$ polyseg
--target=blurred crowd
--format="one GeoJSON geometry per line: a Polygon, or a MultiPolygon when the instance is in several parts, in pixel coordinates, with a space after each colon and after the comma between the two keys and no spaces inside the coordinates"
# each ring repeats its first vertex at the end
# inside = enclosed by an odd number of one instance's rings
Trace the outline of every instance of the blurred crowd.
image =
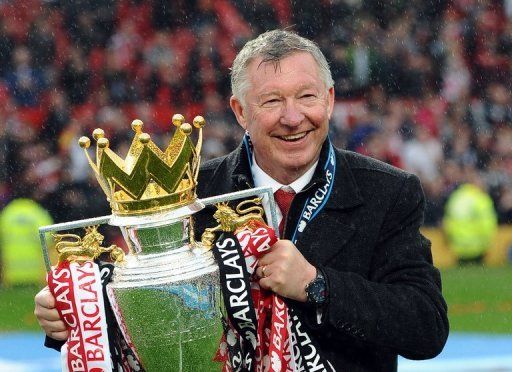
{"type": "Polygon", "coordinates": [[[483,189],[492,197],[500,223],[512,223],[512,103],[510,70],[512,59],[512,1],[502,0],[401,0],[383,1],[361,0],[151,0],[28,0],[24,1],[4,0],[0,2],[0,198],[0,209],[13,199],[21,197],[34,199],[58,222],[108,214],[108,205],[91,172],[77,140],[97,127],[104,129],[112,147],[124,157],[132,135],[129,125],[133,119],[140,118],[156,143],[164,144],[170,137],[172,113],[182,113],[189,120],[199,113],[206,117],[204,159],[224,154],[235,147],[243,134],[229,109],[229,68],[236,53],[245,41],[265,30],[287,27],[317,41],[329,60],[334,77],[337,100],[331,124],[331,137],[337,146],[369,155],[418,174],[422,180],[427,198],[426,224],[436,226],[441,223],[447,198],[459,184],[471,183],[483,189]]]}

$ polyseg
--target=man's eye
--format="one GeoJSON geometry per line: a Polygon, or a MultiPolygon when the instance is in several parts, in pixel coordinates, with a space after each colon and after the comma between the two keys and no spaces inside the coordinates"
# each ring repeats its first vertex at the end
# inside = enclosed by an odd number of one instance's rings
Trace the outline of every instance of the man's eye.
{"type": "Polygon", "coordinates": [[[310,98],[314,98],[316,96],[313,94],[303,94],[300,98],[306,99],[310,98]]]}
{"type": "Polygon", "coordinates": [[[264,101],[263,105],[273,105],[279,103],[279,99],[275,98],[277,99],[271,99],[264,101]]]}

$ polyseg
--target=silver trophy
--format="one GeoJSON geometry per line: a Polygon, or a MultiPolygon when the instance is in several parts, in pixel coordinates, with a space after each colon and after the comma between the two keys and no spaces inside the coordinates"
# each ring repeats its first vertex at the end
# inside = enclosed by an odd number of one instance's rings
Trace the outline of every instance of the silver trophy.
{"type": "Polygon", "coordinates": [[[218,267],[211,251],[212,236],[205,234],[199,242],[195,239],[193,226],[195,213],[207,206],[251,197],[268,198],[271,206],[269,226],[277,227],[273,194],[271,188],[259,188],[198,200],[195,193],[204,120],[197,116],[193,122],[199,133],[197,144],[193,146],[190,136],[193,127],[185,122],[181,115],[174,115],[173,122],[177,129],[167,149],[162,152],[142,130],[142,122],[137,120],[132,123],[135,136],[127,156],[124,160],[110,150],[108,141],[101,130],[95,130],[93,135],[97,143],[96,162],[92,161],[87,151],[91,141],[83,136],[80,141],[101,186],[105,192],[112,208],[113,215],[42,227],[38,230],[48,271],[52,263],[45,235],[88,226],[107,224],[119,227],[129,249],[123,261],[115,264],[112,280],[107,286],[110,303],[122,333],[146,371],[202,371],[219,370],[221,363],[214,361],[223,332],[222,320],[225,312],[220,288],[218,267]]]}

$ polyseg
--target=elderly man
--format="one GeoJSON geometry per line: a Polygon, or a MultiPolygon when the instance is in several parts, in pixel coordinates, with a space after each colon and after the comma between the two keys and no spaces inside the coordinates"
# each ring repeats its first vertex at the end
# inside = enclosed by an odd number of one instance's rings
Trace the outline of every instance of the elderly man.
{"type": "MultiPolygon", "coordinates": [[[[199,175],[198,196],[203,197],[265,185],[274,188],[281,215],[280,238],[260,260],[256,271],[260,286],[282,296],[305,324],[306,330],[334,369],[346,371],[372,371],[397,370],[397,355],[415,359],[432,358],[442,350],[448,334],[447,308],[442,296],[439,272],[433,267],[429,241],[418,232],[423,216],[424,198],[420,183],[417,177],[370,158],[334,148],[328,139],[328,128],[334,102],[333,80],[325,57],[314,43],[288,31],[275,30],[263,34],[246,44],[234,60],[231,77],[233,94],[230,103],[238,122],[247,131],[243,143],[231,154],[205,163],[199,175]]],[[[64,339],[67,333],[53,306],[53,298],[44,289],[36,297],[36,315],[47,334],[56,339],[64,339]]],[[[198,218],[197,226],[206,226],[206,212],[198,218]]]]}

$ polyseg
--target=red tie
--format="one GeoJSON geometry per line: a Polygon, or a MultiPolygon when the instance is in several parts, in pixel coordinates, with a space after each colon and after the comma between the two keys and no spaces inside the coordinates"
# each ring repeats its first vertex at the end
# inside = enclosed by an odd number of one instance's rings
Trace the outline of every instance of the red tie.
{"type": "Polygon", "coordinates": [[[282,218],[279,224],[279,234],[282,238],[285,223],[290,206],[293,199],[295,195],[295,191],[286,191],[282,189],[278,189],[274,194],[275,200],[282,214],[282,218]]]}

